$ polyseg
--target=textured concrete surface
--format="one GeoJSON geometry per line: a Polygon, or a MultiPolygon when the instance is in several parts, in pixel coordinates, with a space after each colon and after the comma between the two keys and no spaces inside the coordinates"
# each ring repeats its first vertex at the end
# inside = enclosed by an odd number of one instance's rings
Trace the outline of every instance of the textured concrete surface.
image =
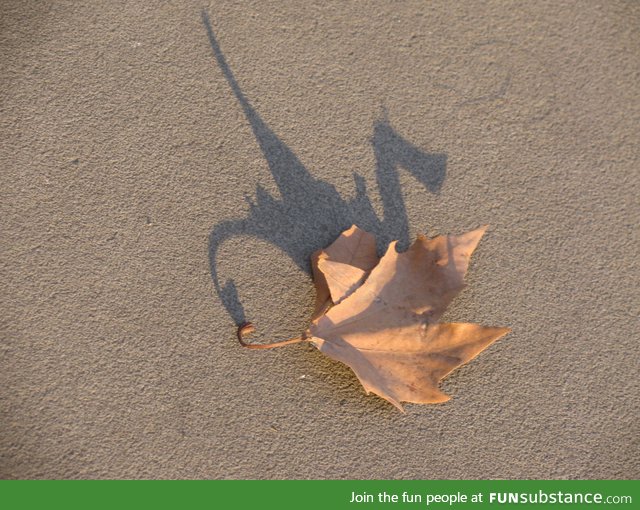
{"type": "Polygon", "coordinates": [[[640,96],[640,2],[228,2],[2,2],[0,7],[1,185],[0,190],[2,338],[0,348],[0,475],[4,478],[487,478],[639,478],[638,263],[640,96]],[[514,331],[454,374],[442,386],[454,399],[440,406],[409,405],[405,416],[377,397],[366,396],[350,371],[302,344],[271,352],[249,352],[236,345],[234,320],[251,319],[261,331],[258,340],[281,339],[304,330],[314,297],[305,258],[354,221],[379,235],[381,244],[426,233],[462,232],[488,222],[492,227],[474,256],[466,288],[445,319],[511,326],[514,331]]]}

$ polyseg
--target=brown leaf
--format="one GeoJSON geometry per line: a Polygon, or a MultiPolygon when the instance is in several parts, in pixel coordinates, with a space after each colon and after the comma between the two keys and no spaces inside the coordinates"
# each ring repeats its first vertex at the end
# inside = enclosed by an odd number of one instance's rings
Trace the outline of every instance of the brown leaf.
{"type": "Polygon", "coordinates": [[[371,270],[379,261],[376,251],[375,237],[371,234],[354,225],[345,231],[328,247],[313,254],[311,260],[314,280],[316,288],[316,303],[313,318],[321,316],[329,305],[339,302],[354,291],[364,280],[371,270]]]}
{"type": "Polygon", "coordinates": [[[309,330],[312,343],[327,355],[349,365],[360,379],[367,392],[374,392],[402,409],[401,401],[428,403],[442,402],[449,399],[437,389],[437,382],[456,367],[468,361],[494,341],[508,332],[507,328],[486,328],[471,324],[433,324],[442,314],[452,299],[465,286],[463,281],[471,255],[486,229],[484,227],[460,236],[440,236],[430,240],[421,235],[405,253],[397,253],[394,242],[363,285],[343,301],[313,322],[309,330]]]}
{"type": "Polygon", "coordinates": [[[243,342],[241,331],[238,336],[243,345],[253,348],[275,347],[308,340],[325,354],[351,367],[367,391],[381,396],[402,410],[401,402],[438,403],[446,401],[450,398],[438,389],[438,382],[456,368],[472,359],[496,340],[511,330],[507,328],[458,323],[437,323],[448,305],[464,286],[464,279],[471,256],[487,227],[458,236],[439,236],[433,239],[420,236],[406,252],[398,253],[394,241],[379,262],[375,254],[375,238],[354,226],[343,234],[326,250],[314,254],[313,267],[319,296],[324,295],[327,304],[337,303],[325,313],[317,311],[309,329],[302,337],[267,345],[248,345],[243,342]]]}

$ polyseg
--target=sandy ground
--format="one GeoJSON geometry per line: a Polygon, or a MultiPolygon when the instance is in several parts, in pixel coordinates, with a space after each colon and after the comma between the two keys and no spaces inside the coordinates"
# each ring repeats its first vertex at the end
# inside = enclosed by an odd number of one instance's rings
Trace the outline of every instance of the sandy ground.
{"type": "Polygon", "coordinates": [[[0,477],[7,478],[635,478],[640,477],[638,278],[640,91],[640,3],[636,2],[199,2],[2,2],[0,7],[1,185],[0,189],[2,341],[0,347],[0,477]],[[444,319],[513,327],[512,332],[442,384],[453,400],[438,406],[408,405],[406,416],[376,396],[366,396],[353,373],[304,344],[269,352],[245,351],[235,341],[235,321],[252,320],[260,330],[257,340],[281,339],[304,330],[314,301],[307,257],[353,222],[379,235],[381,250],[391,238],[406,242],[418,233],[459,233],[489,222],[491,227],[474,257],[466,288],[444,319]]]}

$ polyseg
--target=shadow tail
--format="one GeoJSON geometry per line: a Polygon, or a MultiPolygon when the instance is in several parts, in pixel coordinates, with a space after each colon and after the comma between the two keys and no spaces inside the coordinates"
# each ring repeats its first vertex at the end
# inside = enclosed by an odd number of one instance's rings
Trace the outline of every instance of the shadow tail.
{"type": "Polygon", "coordinates": [[[217,265],[217,255],[218,251],[224,242],[234,237],[242,235],[252,235],[246,218],[239,220],[229,220],[218,224],[210,233],[209,238],[208,253],[211,277],[217,294],[224,305],[227,311],[237,324],[246,323],[246,319],[243,307],[239,299],[236,286],[233,279],[227,279],[222,286],[220,282],[217,265]]]}

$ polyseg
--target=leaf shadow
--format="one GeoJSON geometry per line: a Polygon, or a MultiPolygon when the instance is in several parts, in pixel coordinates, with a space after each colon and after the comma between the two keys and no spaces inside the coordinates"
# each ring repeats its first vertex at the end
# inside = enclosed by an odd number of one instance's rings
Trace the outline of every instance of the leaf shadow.
{"type": "Polygon", "coordinates": [[[227,62],[216,37],[208,13],[202,10],[202,20],[216,63],[233,92],[250,125],[280,194],[279,199],[273,197],[259,184],[253,198],[245,197],[250,207],[246,217],[224,221],[214,226],[210,232],[208,252],[211,276],[217,294],[231,318],[238,324],[248,321],[239,297],[237,287],[232,277],[222,281],[218,272],[217,253],[224,242],[235,236],[251,236],[275,245],[287,254],[298,267],[310,274],[310,254],[328,245],[344,230],[354,224],[376,235],[380,247],[397,238],[400,247],[407,246],[409,241],[409,229],[407,213],[398,172],[399,167],[406,169],[431,193],[438,194],[446,176],[447,155],[443,153],[427,153],[401,136],[391,125],[386,114],[374,123],[371,141],[376,161],[375,176],[383,208],[383,218],[378,217],[369,198],[364,177],[354,173],[355,197],[350,200],[344,200],[333,185],[313,177],[295,154],[270,128],[246,98],[227,62]]]}

